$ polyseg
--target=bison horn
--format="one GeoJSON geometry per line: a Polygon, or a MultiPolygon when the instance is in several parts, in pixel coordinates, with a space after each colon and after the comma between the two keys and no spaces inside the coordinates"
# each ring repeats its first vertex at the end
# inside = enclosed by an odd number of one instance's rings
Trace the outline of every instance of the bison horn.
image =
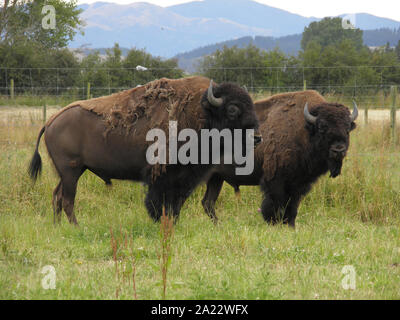
{"type": "Polygon", "coordinates": [[[216,107],[218,107],[222,106],[223,102],[223,99],[221,98],[216,98],[213,93],[213,80],[211,80],[210,83],[210,85],[208,89],[208,94],[207,98],[210,104],[216,107]]]}
{"type": "Polygon", "coordinates": [[[350,116],[351,121],[353,122],[357,119],[358,115],[358,110],[356,102],[353,99],[353,111],[351,115],[350,116]]]}
{"type": "Polygon", "coordinates": [[[317,119],[318,118],[310,114],[309,110],[308,109],[308,101],[305,105],[304,110],[304,116],[306,121],[312,124],[315,124],[317,119]]]}

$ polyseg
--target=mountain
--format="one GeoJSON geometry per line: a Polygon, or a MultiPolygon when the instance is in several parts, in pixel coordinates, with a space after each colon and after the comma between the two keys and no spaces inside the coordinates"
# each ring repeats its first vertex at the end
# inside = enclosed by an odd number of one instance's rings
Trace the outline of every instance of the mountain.
{"type": "Polygon", "coordinates": [[[349,17],[353,17],[355,26],[360,29],[365,30],[370,30],[383,28],[396,29],[400,27],[400,22],[391,19],[385,18],[380,17],[365,13],[358,13],[356,14],[343,14],[338,17],[342,17],[340,18],[349,17]]]}
{"type": "MultiPolygon", "coordinates": [[[[107,2],[98,2],[91,4],[83,4],[78,7],[84,10],[80,17],[86,21],[85,36],[77,35],[69,46],[73,48],[84,46],[95,48],[100,47],[112,47],[116,41],[121,47],[132,48],[143,48],[152,54],[165,57],[171,57],[181,52],[185,52],[200,47],[233,39],[238,39],[248,36],[254,37],[259,36],[276,38],[293,34],[300,34],[309,23],[320,19],[309,17],[305,17],[250,0],[205,0],[203,1],[195,1],[165,8],[144,2],[139,2],[123,5],[107,2]]],[[[389,28],[400,28],[400,22],[367,14],[361,13],[356,15],[356,26],[364,29],[389,28]]]]}
{"type": "Polygon", "coordinates": [[[393,47],[397,45],[400,40],[400,28],[396,29],[381,28],[374,30],[368,30],[364,31],[363,36],[364,44],[368,46],[373,47],[383,46],[389,43],[389,45],[393,47]]]}
{"type": "Polygon", "coordinates": [[[169,9],[147,3],[134,3],[127,5],[121,5],[110,3],[99,2],[89,5],[85,4],[79,7],[85,11],[80,15],[82,19],[86,21],[85,36],[77,35],[70,46],[75,48],[80,46],[103,47],[111,47],[116,42],[125,47],[131,47],[144,48],[154,55],[170,57],[180,52],[189,50],[199,46],[222,41],[231,38],[252,35],[271,35],[271,30],[244,25],[224,18],[191,18],[180,15],[169,9]]]}
{"type": "Polygon", "coordinates": [[[168,8],[179,15],[191,18],[223,18],[244,25],[269,30],[272,32],[268,35],[277,37],[290,34],[301,33],[308,24],[319,19],[314,17],[308,18],[280,9],[249,0],[206,0],[202,1],[196,1],[173,6],[168,8]]]}

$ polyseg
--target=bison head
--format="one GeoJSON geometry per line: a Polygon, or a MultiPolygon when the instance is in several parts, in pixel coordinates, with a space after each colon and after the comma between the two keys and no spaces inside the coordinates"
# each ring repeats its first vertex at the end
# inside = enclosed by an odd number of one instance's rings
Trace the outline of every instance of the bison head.
{"type": "Polygon", "coordinates": [[[356,126],[355,121],[358,115],[357,103],[353,102],[353,111],[350,115],[349,109],[340,104],[327,103],[322,105],[317,105],[309,112],[307,102],[304,108],[304,115],[307,125],[307,129],[310,131],[312,143],[318,156],[322,157],[326,162],[332,178],[340,175],[343,158],[345,157],[349,144],[349,134],[356,126]]]}
{"type": "Polygon", "coordinates": [[[208,123],[207,127],[221,130],[226,128],[231,129],[255,129],[254,142],[255,146],[260,143],[262,139],[258,132],[258,121],[254,109],[253,101],[246,90],[239,86],[232,83],[223,83],[217,86],[213,85],[213,81],[211,80],[209,88],[203,95],[201,103],[208,123]]]}

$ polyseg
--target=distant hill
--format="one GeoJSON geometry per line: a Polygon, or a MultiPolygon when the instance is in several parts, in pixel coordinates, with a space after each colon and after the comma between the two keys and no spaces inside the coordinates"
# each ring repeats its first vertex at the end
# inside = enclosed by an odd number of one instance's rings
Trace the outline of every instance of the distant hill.
{"type": "MultiPolygon", "coordinates": [[[[355,26],[360,29],[365,30],[371,30],[383,28],[392,29],[398,29],[400,26],[400,22],[395,20],[380,17],[365,13],[358,13],[356,14],[350,14],[350,16],[354,16],[355,22],[355,26]]],[[[349,16],[349,14],[343,14],[338,17],[344,17],[349,16]]]]}
{"type": "Polygon", "coordinates": [[[204,56],[214,53],[216,50],[221,49],[225,46],[230,48],[236,46],[239,48],[244,48],[251,44],[263,50],[271,50],[277,47],[287,54],[295,55],[299,51],[302,34],[296,34],[294,35],[286,36],[278,38],[257,36],[253,38],[249,36],[233,40],[224,41],[219,43],[198,48],[188,52],[176,55],[174,58],[178,59],[178,66],[188,72],[191,73],[195,72],[197,68],[197,62],[204,56]]]}
{"type": "MultiPolygon", "coordinates": [[[[257,36],[253,38],[248,36],[233,40],[230,40],[206,46],[200,47],[191,51],[176,55],[174,58],[178,59],[178,63],[179,67],[191,73],[196,71],[198,61],[204,56],[209,55],[226,46],[230,48],[236,46],[239,48],[244,48],[251,44],[263,50],[271,50],[277,47],[286,54],[296,55],[301,48],[301,43],[302,33],[278,38],[257,36]]],[[[384,46],[388,43],[392,46],[396,46],[400,38],[400,28],[396,29],[382,28],[381,29],[371,30],[365,30],[363,33],[364,44],[370,47],[384,46]]]]}
{"type": "MultiPolygon", "coordinates": [[[[214,43],[246,37],[268,38],[267,43],[274,46],[278,38],[302,33],[304,29],[310,22],[320,20],[312,17],[306,17],[250,0],[205,0],[203,1],[195,1],[165,8],[144,2],[138,2],[125,5],[121,5],[110,2],[98,2],[91,4],[84,4],[79,6],[83,11],[81,18],[86,21],[85,36],[77,35],[70,45],[71,49],[83,46],[94,48],[112,47],[116,41],[121,47],[145,49],[153,55],[165,57],[171,57],[179,53],[188,51],[214,43]]],[[[365,30],[370,29],[387,28],[396,29],[400,28],[400,22],[367,14],[361,13],[356,15],[356,26],[365,30]]],[[[282,40],[281,45],[293,46],[290,39],[282,40]]]]}
{"type": "Polygon", "coordinates": [[[241,24],[270,31],[269,36],[278,37],[302,32],[305,26],[314,21],[318,21],[318,18],[309,18],[280,9],[249,0],[205,0],[203,1],[195,1],[169,7],[170,10],[182,16],[189,18],[205,18],[212,19],[221,18],[241,24]]]}
{"type": "Polygon", "coordinates": [[[380,28],[381,29],[372,30],[368,30],[364,31],[364,36],[363,34],[364,42],[365,44],[371,47],[374,46],[383,46],[389,43],[391,47],[392,46],[396,46],[398,42],[400,39],[400,28],[396,29],[380,28]]]}
{"type": "Polygon", "coordinates": [[[169,9],[147,3],[134,3],[127,5],[120,5],[112,3],[97,3],[79,6],[84,10],[80,17],[86,21],[85,36],[77,35],[70,45],[73,49],[81,46],[98,47],[111,47],[116,41],[123,47],[129,48],[134,47],[146,50],[154,55],[170,57],[180,52],[190,50],[199,46],[222,41],[227,39],[252,35],[271,35],[271,30],[244,25],[224,18],[190,18],[180,15],[169,9]]]}

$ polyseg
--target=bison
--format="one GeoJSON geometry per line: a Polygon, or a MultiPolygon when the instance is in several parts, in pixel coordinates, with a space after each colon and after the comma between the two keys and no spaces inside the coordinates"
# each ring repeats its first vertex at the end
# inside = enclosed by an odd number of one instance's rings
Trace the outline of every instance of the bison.
{"type": "Polygon", "coordinates": [[[179,129],[190,128],[197,132],[202,129],[257,129],[258,125],[253,103],[248,93],[237,85],[226,83],[215,85],[208,79],[200,76],[173,80],[165,78],[109,96],[71,103],[50,118],[40,131],[29,169],[30,176],[35,180],[41,171],[42,164],[38,149],[40,140],[43,134],[49,155],[61,180],[53,191],[53,204],[54,222],[60,221],[63,208],[70,223],[78,224],[74,213],[74,202],[78,180],[85,170],[89,170],[108,184],[114,179],[140,181],[148,185],[148,189],[145,202],[149,215],[157,222],[160,218],[164,207],[166,213],[178,218],[181,207],[194,188],[201,182],[214,165],[203,164],[149,164],[145,155],[150,143],[146,139],[147,132],[153,128],[167,129],[168,122],[172,120],[177,121],[179,129]]]}
{"type": "Polygon", "coordinates": [[[301,198],[308,193],[313,183],[322,175],[330,170],[330,176],[334,178],[340,174],[343,160],[349,146],[349,134],[356,126],[355,121],[358,115],[358,110],[354,101],[352,115],[344,105],[336,103],[328,103],[317,91],[310,90],[306,91],[279,94],[255,103],[255,108],[260,124],[260,131],[263,137],[263,142],[255,149],[255,168],[252,175],[244,176],[237,176],[231,165],[221,165],[217,167],[208,181],[205,195],[202,201],[203,206],[207,214],[215,221],[217,220],[215,213],[215,204],[224,181],[228,182],[238,193],[240,185],[261,185],[264,195],[261,209],[264,219],[269,223],[274,224],[280,221],[294,227],[298,208],[301,198]]]}

